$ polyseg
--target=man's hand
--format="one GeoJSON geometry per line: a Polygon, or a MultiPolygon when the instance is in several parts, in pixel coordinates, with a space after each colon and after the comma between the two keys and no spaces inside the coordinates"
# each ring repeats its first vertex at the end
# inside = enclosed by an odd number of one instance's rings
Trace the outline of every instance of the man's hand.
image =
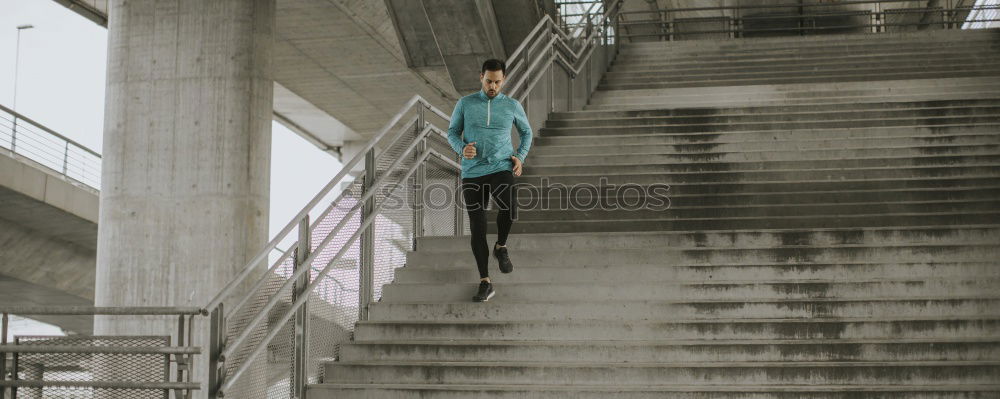
{"type": "Polygon", "coordinates": [[[474,147],[475,142],[470,142],[464,147],[463,152],[463,156],[467,159],[471,159],[475,157],[477,153],[475,146],[474,147]]]}
{"type": "Polygon", "coordinates": [[[515,156],[511,156],[511,158],[513,162],[513,172],[514,176],[520,176],[522,171],[522,163],[520,159],[515,156]]]}

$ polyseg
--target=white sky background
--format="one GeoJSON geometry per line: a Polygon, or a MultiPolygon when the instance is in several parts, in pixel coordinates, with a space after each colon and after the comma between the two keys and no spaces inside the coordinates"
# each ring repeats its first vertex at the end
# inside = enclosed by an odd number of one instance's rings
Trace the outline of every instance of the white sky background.
{"type": "MultiPolygon", "coordinates": [[[[11,108],[13,101],[15,55],[18,25],[31,24],[36,28],[21,31],[17,111],[22,114],[100,153],[102,144],[107,47],[107,30],[51,0],[0,0],[0,103],[11,108]]],[[[341,164],[278,123],[273,123],[270,230],[272,234],[282,227],[341,169],[341,164]]]]}

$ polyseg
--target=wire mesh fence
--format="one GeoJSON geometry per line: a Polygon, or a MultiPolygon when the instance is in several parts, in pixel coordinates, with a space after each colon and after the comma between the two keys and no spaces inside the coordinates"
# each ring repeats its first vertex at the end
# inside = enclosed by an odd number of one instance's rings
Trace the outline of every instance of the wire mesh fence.
{"type": "Polygon", "coordinates": [[[96,381],[103,385],[147,383],[170,383],[171,355],[156,353],[123,353],[122,348],[166,347],[170,345],[170,337],[162,336],[14,336],[14,344],[22,346],[51,346],[74,347],[77,351],[56,352],[48,351],[37,353],[30,352],[18,353],[12,359],[12,372],[19,381],[37,383],[33,386],[13,388],[10,397],[18,399],[34,399],[67,398],[78,399],[101,398],[140,399],[153,398],[160,399],[168,397],[169,389],[87,386],[96,381]],[[92,348],[88,351],[78,351],[82,348],[92,348]],[[108,352],[102,352],[100,348],[105,348],[108,352]]]}

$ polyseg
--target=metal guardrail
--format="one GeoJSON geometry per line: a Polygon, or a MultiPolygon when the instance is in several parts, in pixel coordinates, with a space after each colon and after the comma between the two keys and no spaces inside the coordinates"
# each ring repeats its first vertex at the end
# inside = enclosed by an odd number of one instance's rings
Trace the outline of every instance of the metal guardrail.
{"type": "Polygon", "coordinates": [[[100,189],[101,155],[95,151],[64,136],[0,104],[0,146],[13,154],[23,156],[71,180],[79,182],[98,190],[100,189]]]}
{"type": "Polygon", "coordinates": [[[200,383],[192,381],[194,359],[202,350],[189,344],[194,340],[194,318],[205,314],[201,308],[178,307],[46,307],[0,306],[0,395],[0,399],[97,396],[113,393],[116,398],[169,398],[171,391],[177,399],[191,398],[193,391],[200,389],[200,383]],[[9,314],[25,316],[55,316],[176,317],[177,330],[175,336],[125,335],[75,335],[59,336],[15,335],[12,343],[8,343],[9,314]]]}
{"type": "Polygon", "coordinates": [[[1000,22],[997,11],[1000,5],[962,5],[962,0],[946,0],[941,7],[907,8],[908,0],[845,0],[845,1],[804,4],[788,4],[746,5],[678,8],[646,11],[622,11],[615,23],[623,39],[629,42],[644,41],[665,41],[699,39],[730,39],[784,35],[807,35],[831,33],[877,33],[932,29],[958,29],[979,28],[986,24],[1000,22]]]}
{"type": "MultiPolygon", "coordinates": [[[[416,249],[417,237],[468,234],[468,227],[461,204],[459,157],[448,144],[445,130],[451,119],[448,114],[415,95],[276,236],[205,306],[210,318],[207,382],[209,398],[236,397],[303,398],[307,384],[323,381],[323,362],[338,358],[340,345],[350,340],[356,321],[368,319],[369,305],[381,297],[382,285],[392,281],[395,269],[404,266],[407,252],[416,249]],[[354,169],[360,176],[349,183],[346,176],[354,169]],[[348,187],[335,196],[332,189],[346,183],[348,187]]],[[[585,18],[583,28],[568,34],[546,15],[508,58],[506,94],[523,102],[533,130],[540,128],[549,113],[581,109],[617,51],[611,24],[620,4],[619,0],[585,18]]]]}

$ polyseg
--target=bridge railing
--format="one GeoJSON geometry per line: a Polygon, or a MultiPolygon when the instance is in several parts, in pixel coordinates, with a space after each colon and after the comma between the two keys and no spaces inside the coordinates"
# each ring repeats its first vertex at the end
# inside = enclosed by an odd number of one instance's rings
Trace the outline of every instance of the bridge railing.
{"type": "Polygon", "coordinates": [[[100,189],[101,169],[101,154],[62,135],[0,104],[0,148],[7,150],[9,154],[23,156],[71,180],[79,182],[98,190],[100,189]]]}
{"type": "Polygon", "coordinates": [[[834,2],[817,2],[806,4],[795,2],[783,4],[738,4],[731,6],[714,6],[624,11],[618,14],[617,26],[624,41],[629,42],[705,39],[731,39],[756,37],[842,33],[875,33],[946,29],[971,29],[1000,27],[1000,0],[945,0],[935,7],[911,7],[912,0],[845,0],[834,2]]]}

